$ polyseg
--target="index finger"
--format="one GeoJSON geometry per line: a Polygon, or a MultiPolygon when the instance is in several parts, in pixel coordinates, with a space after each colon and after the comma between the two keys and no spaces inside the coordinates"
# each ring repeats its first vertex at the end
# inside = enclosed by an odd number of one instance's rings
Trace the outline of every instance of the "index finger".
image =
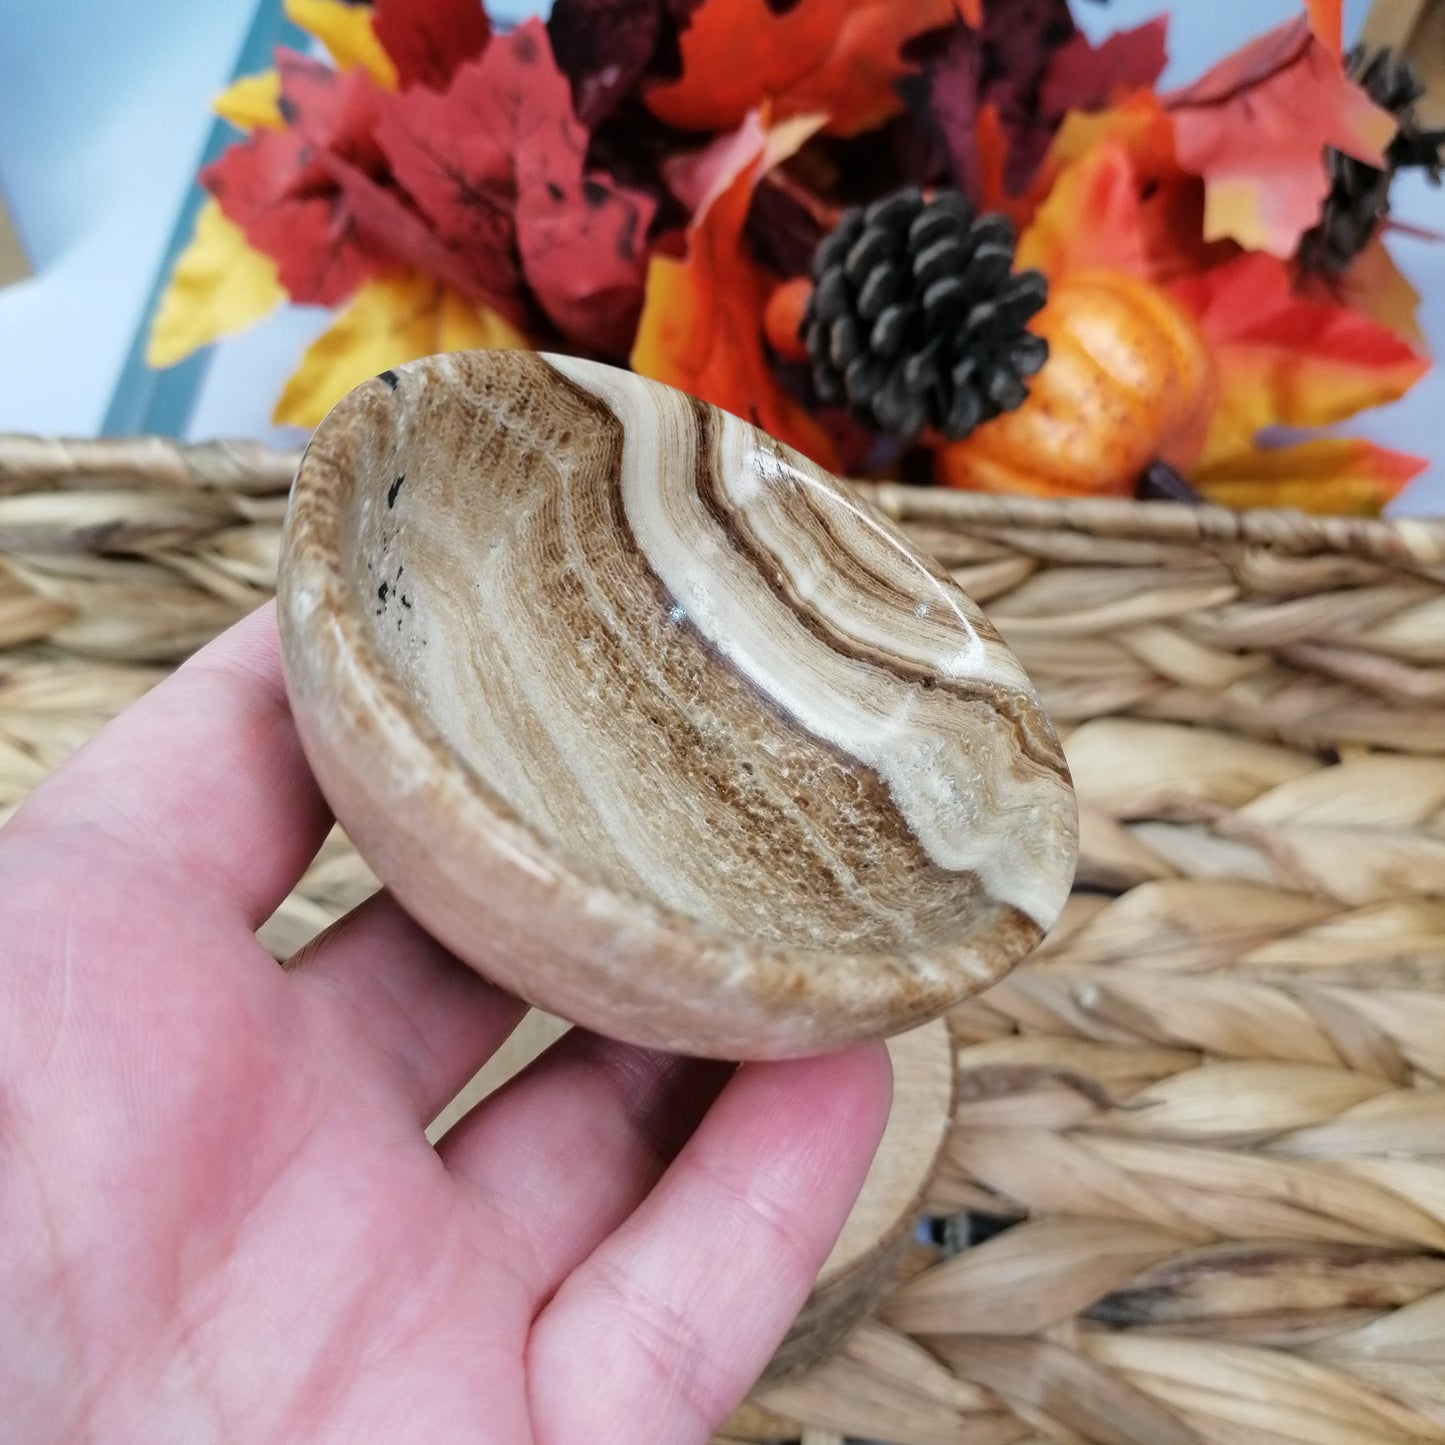
{"type": "Polygon", "coordinates": [[[24,831],[81,828],[111,838],[116,867],[157,866],[175,874],[182,887],[200,891],[239,911],[253,929],[265,921],[292,888],[320,846],[332,819],[305,760],[292,720],[282,676],[274,604],[266,604],[196,654],[172,676],[114,720],[37,790],[8,826],[24,831]]]}

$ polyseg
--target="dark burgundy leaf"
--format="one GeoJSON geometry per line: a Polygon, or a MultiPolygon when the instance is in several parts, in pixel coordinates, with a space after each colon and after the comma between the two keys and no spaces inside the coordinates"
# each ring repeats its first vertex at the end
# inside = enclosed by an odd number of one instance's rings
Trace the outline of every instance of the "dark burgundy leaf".
{"type": "Polygon", "coordinates": [[[580,120],[591,128],[609,115],[648,71],[659,43],[665,19],[661,0],[556,0],[547,24],[558,66],[571,82],[574,107],[580,120]]]}
{"type": "Polygon", "coordinates": [[[1113,37],[1096,49],[1077,31],[1065,0],[986,0],[981,30],[960,23],[940,42],[926,41],[921,73],[900,86],[911,113],[945,148],[956,183],[977,200],[980,178],[977,131],[980,106],[991,105],[1001,123],[1006,143],[1005,190],[1019,195],[1030,184],[1067,109],[1105,105],[1116,90],[1152,84],[1164,66],[1165,21],[1159,20],[1113,37]]]}
{"type": "Polygon", "coordinates": [[[951,33],[942,49],[920,72],[901,83],[900,90],[906,104],[928,132],[934,135],[946,154],[955,184],[973,199],[979,196],[979,174],[975,130],[983,71],[983,46],[980,34],[961,24],[951,33]]]}
{"type": "Polygon", "coordinates": [[[1134,29],[1113,34],[1097,48],[1081,32],[1055,53],[1041,89],[1040,106],[1044,114],[1060,117],[1072,109],[1089,110],[1105,107],[1118,92],[1153,87],[1167,64],[1168,18],[1161,16],[1134,29]]]}
{"type": "Polygon", "coordinates": [[[703,0],[555,0],[547,26],[558,66],[571,82],[575,113],[590,130],[612,115],[626,99],[636,94],[643,80],[675,80],[682,71],[677,35],[703,0]]]}

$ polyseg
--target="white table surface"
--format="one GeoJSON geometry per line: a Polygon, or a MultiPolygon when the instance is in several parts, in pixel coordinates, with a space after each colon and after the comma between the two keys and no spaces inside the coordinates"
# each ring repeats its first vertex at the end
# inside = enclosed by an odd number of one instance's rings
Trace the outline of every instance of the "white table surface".
{"type": "MultiPolygon", "coordinates": [[[[97,432],[210,125],[209,99],[227,82],[256,0],[147,0],[144,25],[136,24],[136,8],[91,0],[52,0],[45,5],[0,0],[0,184],[37,267],[35,278],[0,291],[0,429],[84,435],[97,432]]],[[[269,427],[269,409],[296,356],[327,321],[320,310],[293,308],[219,347],[188,428],[190,435],[296,436],[269,427]]],[[[1353,420],[1343,429],[1437,460],[1394,509],[1410,513],[1445,512],[1445,369],[1442,364],[1399,403],[1353,420]]],[[[1242,39],[1299,11],[1297,0],[1193,0],[1173,7],[1169,84],[1188,79],[1242,39]]],[[[1391,240],[1396,259],[1423,295],[1422,321],[1434,353],[1445,360],[1445,247],[1398,236],[1391,240]]],[[[1094,34],[1137,23],[1161,11],[1161,0],[1114,0],[1106,6],[1075,0],[1079,21],[1094,34]]],[[[1412,178],[1396,189],[1395,208],[1399,219],[1445,230],[1445,196],[1412,178]]],[[[1346,0],[1347,34],[1358,26],[1369,0],[1346,0]]],[[[490,7],[515,14],[540,7],[521,0],[490,7]]]]}

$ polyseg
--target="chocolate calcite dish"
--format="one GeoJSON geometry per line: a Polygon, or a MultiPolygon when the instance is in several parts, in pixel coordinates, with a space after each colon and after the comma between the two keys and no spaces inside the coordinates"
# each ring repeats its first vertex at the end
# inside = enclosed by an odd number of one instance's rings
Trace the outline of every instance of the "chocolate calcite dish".
{"type": "Polygon", "coordinates": [[[339,820],[386,885],[427,929],[483,974],[535,1004],[610,1036],[703,1056],[762,1058],[808,1053],[917,1026],[997,979],[1034,946],[1056,918],[1071,884],[1078,836],[1073,792],[1057,737],[1018,663],[968,596],[852,489],[742,420],[639,376],[587,361],[515,351],[439,355],[383,374],[349,394],[320,426],[299,467],[288,517],[279,592],[288,685],[308,755],[339,820]]]}

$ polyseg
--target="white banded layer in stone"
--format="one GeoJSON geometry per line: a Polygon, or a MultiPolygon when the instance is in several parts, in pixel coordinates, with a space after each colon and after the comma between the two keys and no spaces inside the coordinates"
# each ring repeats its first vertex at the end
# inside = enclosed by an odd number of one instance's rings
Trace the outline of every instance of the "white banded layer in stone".
{"type": "Polygon", "coordinates": [[[477,968],[541,1006],[620,1038],[736,1058],[804,1052],[917,1024],[991,981],[1027,951],[1058,915],[1072,875],[1076,836],[1073,798],[1059,744],[1020,667],[979,611],[948,577],[848,488],[750,426],[667,388],[595,363],[520,353],[469,353],[417,362],[360,387],[321,426],[301,466],[289,519],[280,598],[289,682],[307,751],[340,818],[372,865],[422,922],[477,968]]]}

